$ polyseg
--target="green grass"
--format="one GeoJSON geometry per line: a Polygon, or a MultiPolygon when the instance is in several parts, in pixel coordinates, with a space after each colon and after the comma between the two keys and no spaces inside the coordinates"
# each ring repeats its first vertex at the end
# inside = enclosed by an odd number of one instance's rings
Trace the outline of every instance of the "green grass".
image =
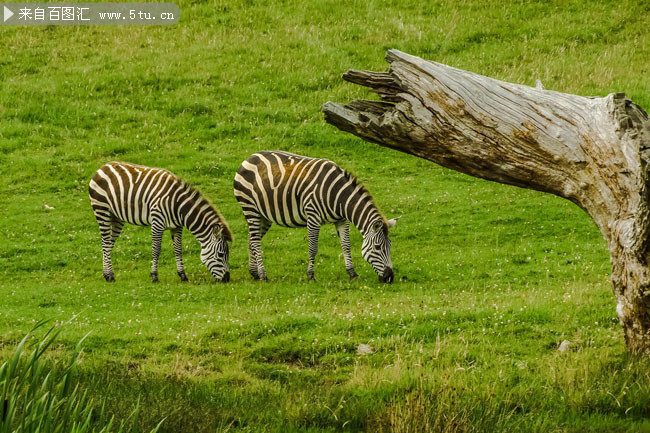
{"type": "Polygon", "coordinates": [[[627,355],[609,283],[610,264],[605,242],[590,219],[573,204],[555,197],[478,180],[360,140],[323,123],[320,104],[368,96],[365,90],[341,81],[340,74],[350,68],[385,70],[384,52],[390,47],[504,80],[532,85],[539,77],[546,88],[584,95],[604,95],[617,90],[649,109],[650,10],[643,1],[515,1],[372,1],[180,2],[181,21],[172,27],[2,27],[0,65],[0,237],[0,355],[7,360],[27,332],[42,318],[68,323],[49,356],[53,361],[70,359],[79,340],[89,332],[75,371],[82,391],[95,401],[105,400],[106,415],[125,421],[140,400],[140,427],[151,430],[164,418],[160,431],[297,432],[357,431],[380,432],[639,432],[650,431],[650,360],[627,355]],[[252,151],[274,148],[333,159],[359,176],[387,217],[403,215],[391,235],[397,283],[383,286],[360,254],[361,236],[352,231],[353,257],[361,280],[349,282],[333,227],[322,229],[314,283],[306,282],[307,243],[304,231],[272,227],[263,244],[270,283],[252,282],[247,272],[246,224],[231,191],[235,169],[252,151]],[[202,189],[226,217],[235,236],[231,251],[231,283],[216,285],[200,262],[198,243],[186,234],[184,254],[190,285],[177,281],[170,238],[165,237],[159,273],[161,284],[150,284],[150,232],[127,225],[114,250],[115,285],[102,281],[99,233],[87,199],[87,180],[102,163],[116,159],[167,168],[202,189]],[[358,344],[371,344],[374,353],[357,355],[358,344]],[[572,342],[567,353],[556,351],[563,339],[572,342]]]}

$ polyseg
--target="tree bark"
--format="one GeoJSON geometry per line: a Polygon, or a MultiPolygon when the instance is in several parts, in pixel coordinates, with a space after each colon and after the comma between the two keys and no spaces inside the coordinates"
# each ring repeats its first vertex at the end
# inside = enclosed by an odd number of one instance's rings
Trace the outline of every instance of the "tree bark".
{"type": "Polygon", "coordinates": [[[650,355],[650,273],[648,269],[650,233],[649,201],[650,122],[644,110],[619,92],[603,97],[586,97],[546,90],[538,83],[537,88],[504,82],[409,55],[396,50],[389,50],[386,57],[391,69],[387,72],[349,71],[342,76],[345,80],[367,87],[379,95],[382,101],[355,100],[346,105],[329,102],[323,105],[326,122],[369,141],[420,157],[470,175],[498,182],[551,193],[573,201],[590,215],[607,241],[612,263],[612,284],[617,303],[616,311],[623,327],[628,351],[650,355]]]}

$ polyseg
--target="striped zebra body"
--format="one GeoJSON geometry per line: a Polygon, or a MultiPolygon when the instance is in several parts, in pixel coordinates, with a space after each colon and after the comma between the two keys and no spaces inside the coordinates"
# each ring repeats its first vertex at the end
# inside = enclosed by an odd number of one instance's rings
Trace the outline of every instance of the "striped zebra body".
{"type": "Polygon", "coordinates": [[[182,260],[182,231],[185,226],[197,239],[201,245],[201,260],[208,268],[216,280],[229,281],[228,248],[227,242],[231,240],[231,234],[225,221],[206,198],[189,185],[167,170],[142,166],[125,162],[109,162],[96,171],[89,183],[89,193],[91,205],[99,226],[102,239],[103,265],[103,274],[107,281],[114,281],[114,275],[111,259],[111,251],[125,223],[143,226],[151,226],[152,236],[152,261],[151,276],[154,283],[159,279],[157,270],[163,232],[168,229],[171,231],[178,273],[182,281],[187,281],[182,260]]]}
{"type": "Polygon", "coordinates": [[[363,234],[362,256],[371,264],[381,281],[392,282],[393,276],[388,229],[395,221],[387,221],[378,210],[367,190],[359,183],[357,179],[330,160],[302,156],[280,151],[263,151],[252,155],[241,164],[234,179],[234,192],[249,226],[249,271],[255,279],[267,279],[262,260],[261,242],[272,223],[287,227],[308,227],[309,253],[308,278],[313,279],[315,258],[318,248],[318,237],[321,224],[331,223],[335,225],[340,239],[347,271],[351,278],[357,278],[350,255],[349,227],[352,222],[363,234]]]}

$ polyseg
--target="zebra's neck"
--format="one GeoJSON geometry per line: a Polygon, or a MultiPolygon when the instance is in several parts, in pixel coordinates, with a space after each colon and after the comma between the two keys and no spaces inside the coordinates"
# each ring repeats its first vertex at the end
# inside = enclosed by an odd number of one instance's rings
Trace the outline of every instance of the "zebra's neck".
{"type": "Polygon", "coordinates": [[[178,200],[178,207],[179,219],[183,224],[197,239],[202,246],[208,241],[213,231],[216,224],[220,223],[221,220],[219,215],[210,202],[197,191],[192,188],[188,187],[185,194],[178,200]]]}
{"type": "Polygon", "coordinates": [[[383,219],[383,217],[377,208],[372,198],[365,188],[355,180],[347,192],[347,194],[342,194],[341,200],[342,212],[345,218],[352,222],[359,231],[365,236],[370,230],[373,222],[379,219],[383,219]]]}

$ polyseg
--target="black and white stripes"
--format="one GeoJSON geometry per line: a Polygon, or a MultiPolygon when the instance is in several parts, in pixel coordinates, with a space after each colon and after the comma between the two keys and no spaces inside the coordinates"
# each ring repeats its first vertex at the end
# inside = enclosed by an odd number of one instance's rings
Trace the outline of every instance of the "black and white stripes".
{"type": "Polygon", "coordinates": [[[382,281],[391,283],[394,279],[390,254],[391,244],[388,234],[388,228],[395,224],[395,220],[387,221],[380,213],[367,190],[350,174],[329,160],[301,156],[279,151],[263,151],[252,155],[241,164],[234,179],[234,193],[242,208],[249,227],[249,271],[255,279],[266,279],[267,275],[263,265],[261,243],[264,236],[272,223],[287,227],[308,227],[309,253],[308,278],[312,279],[314,275],[314,263],[318,248],[319,227],[326,223],[335,223],[344,255],[346,269],[351,278],[357,278],[350,255],[349,226],[351,221],[363,234],[362,255],[371,265],[382,281]]]}
{"type": "Polygon", "coordinates": [[[229,251],[227,242],[232,240],[231,234],[225,221],[206,198],[193,188],[168,171],[122,162],[110,162],[101,167],[93,176],[89,185],[89,194],[92,208],[99,225],[102,241],[103,263],[103,274],[107,281],[114,281],[114,274],[111,261],[111,252],[125,222],[143,226],[151,226],[152,236],[152,259],[151,277],[155,283],[158,279],[158,260],[163,231],[170,228],[173,242],[178,274],[183,282],[187,280],[182,259],[182,231],[185,226],[197,239],[201,246],[201,260],[208,268],[216,280],[227,282],[230,276],[228,259],[229,251]]]}

